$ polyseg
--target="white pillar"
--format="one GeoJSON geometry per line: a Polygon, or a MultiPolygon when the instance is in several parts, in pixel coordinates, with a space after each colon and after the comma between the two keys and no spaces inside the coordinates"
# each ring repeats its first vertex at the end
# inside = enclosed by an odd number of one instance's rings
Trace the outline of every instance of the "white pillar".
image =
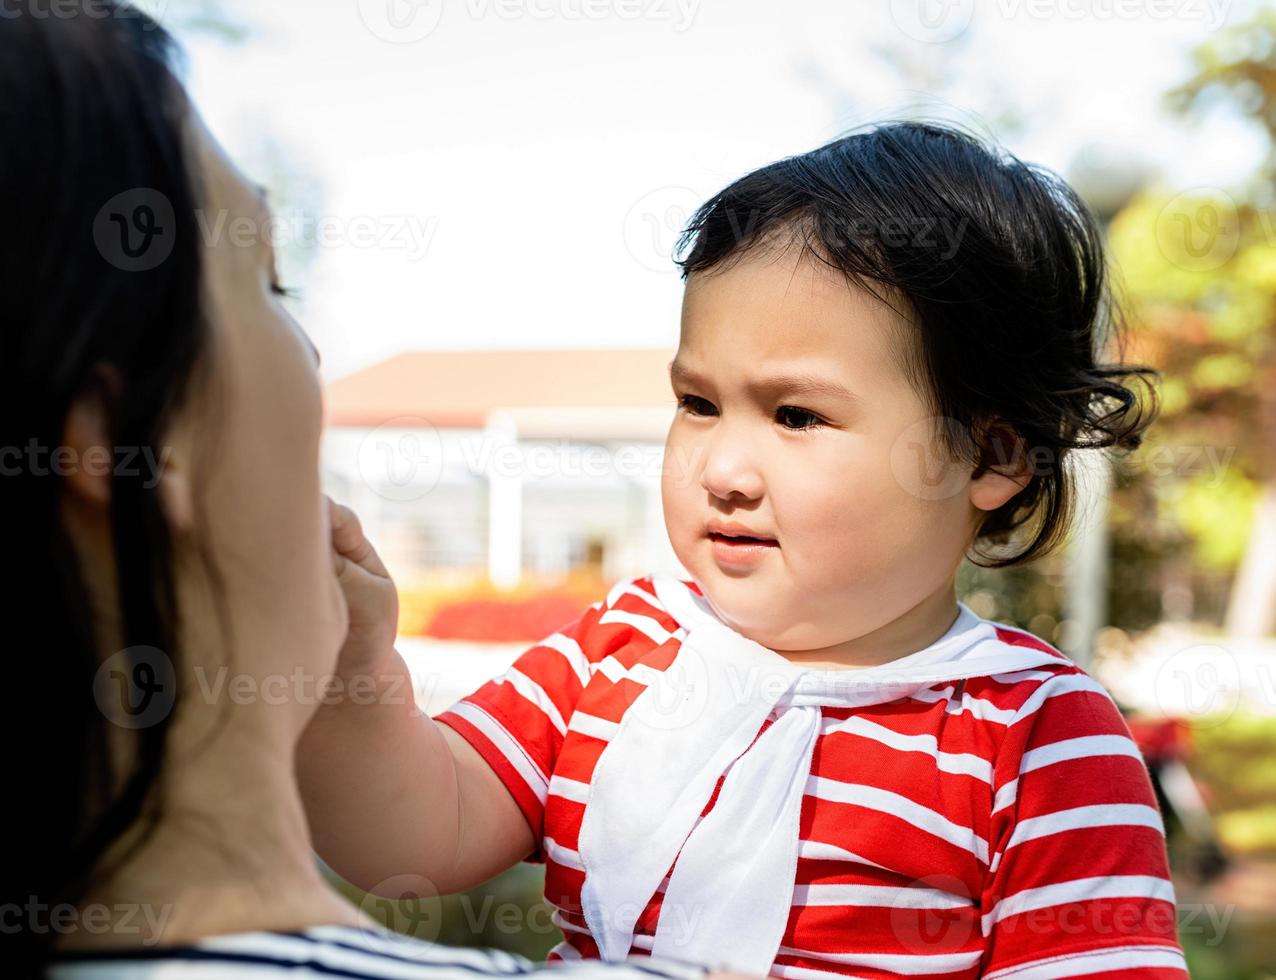
{"type": "Polygon", "coordinates": [[[1112,485],[1112,472],[1109,460],[1098,451],[1075,452],[1069,457],[1075,468],[1078,510],[1069,550],[1065,618],[1069,622],[1066,653],[1083,669],[1089,670],[1094,663],[1095,635],[1107,622],[1107,598],[1110,534],[1108,523],[1109,498],[1112,485]]]}
{"type": "Polygon", "coordinates": [[[488,571],[490,580],[499,587],[514,587],[519,583],[522,573],[522,519],[523,515],[521,455],[517,455],[518,445],[517,429],[512,419],[506,413],[493,413],[483,437],[489,441],[489,458],[488,571]]]}

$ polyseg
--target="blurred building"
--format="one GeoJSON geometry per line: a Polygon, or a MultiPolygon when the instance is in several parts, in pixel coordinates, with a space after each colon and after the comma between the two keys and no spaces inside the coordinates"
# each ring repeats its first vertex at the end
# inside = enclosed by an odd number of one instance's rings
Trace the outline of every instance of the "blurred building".
{"type": "Polygon", "coordinates": [[[402,581],[446,570],[485,572],[498,585],[515,585],[525,573],[552,580],[582,566],[594,566],[607,578],[677,566],[666,538],[660,504],[660,475],[664,437],[675,407],[666,372],[671,350],[621,350],[420,352],[403,354],[331,383],[326,392],[326,429],[323,457],[325,490],[357,511],[393,573],[402,581]]]}

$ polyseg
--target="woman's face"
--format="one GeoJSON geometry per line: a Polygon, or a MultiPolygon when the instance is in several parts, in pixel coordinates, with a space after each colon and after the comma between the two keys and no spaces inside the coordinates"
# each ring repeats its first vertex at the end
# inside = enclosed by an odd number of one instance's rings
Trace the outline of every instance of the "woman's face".
{"type": "MultiPolygon", "coordinates": [[[[235,702],[260,704],[298,731],[317,704],[318,683],[333,667],[348,624],[345,603],[334,575],[326,501],[320,490],[321,390],[317,352],[283,304],[268,229],[269,212],[260,190],[239,173],[200,121],[192,122],[196,171],[201,182],[205,304],[211,338],[208,360],[210,383],[203,388],[173,443],[177,471],[166,491],[171,516],[206,544],[223,579],[227,618],[233,630],[227,668],[246,694],[235,702]]],[[[193,617],[195,628],[220,636],[211,608],[206,616],[193,617]]],[[[206,699],[216,688],[216,674],[194,690],[206,699]]],[[[222,665],[213,661],[202,668],[216,672],[222,665]]]]}

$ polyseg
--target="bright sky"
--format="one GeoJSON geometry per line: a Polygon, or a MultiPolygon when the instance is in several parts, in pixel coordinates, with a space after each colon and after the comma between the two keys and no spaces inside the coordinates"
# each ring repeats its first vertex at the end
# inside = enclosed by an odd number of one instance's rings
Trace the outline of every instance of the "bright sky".
{"type": "Polygon", "coordinates": [[[302,321],[322,349],[326,376],[335,377],[405,350],[434,348],[648,346],[675,342],[681,285],[667,258],[677,227],[696,203],[751,167],[813,147],[848,128],[917,107],[989,132],[1020,156],[1066,172],[1080,152],[1143,160],[1174,187],[1231,186],[1254,166],[1260,146],[1239,123],[1218,118],[1196,129],[1164,112],[1160,95],[1190,73],[1190,47],[1248,13],[1242,0],[485,0],[225,0],[227,10],[253,30],[240,46],[185,34],[193,91],[215,131],[251,176],[270,185],[285,219],[296,200],[308,200],[327,236],[300,280],[302,321]],[[911,68],[891,68],[882,51],[911,68]]]}

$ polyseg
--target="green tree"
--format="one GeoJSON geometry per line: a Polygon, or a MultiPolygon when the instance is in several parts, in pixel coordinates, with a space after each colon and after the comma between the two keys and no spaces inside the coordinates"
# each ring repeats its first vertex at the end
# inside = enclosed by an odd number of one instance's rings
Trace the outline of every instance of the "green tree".
{"type": "Polygon", "coordinates": [[[1141,355],[1163,370],[1162,414],[1149,439],[1148,451],[1173,450],[1163,455],[1181,467],[1159,492],[1161,510],[1193,545],[1195,560],[1205,568],[1236,570],[1225,617],[1230,634],[1265,635],[1276,629],[1276,209],[1276,11],[1264,10],[1250,21],[1222,32],[1194,51],[1194,75],[1168,96],[1171,106],[1188,117],[1226,110],[1249,120],[1264,135],[1267,157],[1251,179],[1239,188],[1196,188],[1177,194],[1160,187],[1141,194],[1112,222],[1112,246],[1137,323],[1136,336],[1141,355]],[[1210,449],[1229,462],[1223,471],[1190,463],[1210,449]]]}

